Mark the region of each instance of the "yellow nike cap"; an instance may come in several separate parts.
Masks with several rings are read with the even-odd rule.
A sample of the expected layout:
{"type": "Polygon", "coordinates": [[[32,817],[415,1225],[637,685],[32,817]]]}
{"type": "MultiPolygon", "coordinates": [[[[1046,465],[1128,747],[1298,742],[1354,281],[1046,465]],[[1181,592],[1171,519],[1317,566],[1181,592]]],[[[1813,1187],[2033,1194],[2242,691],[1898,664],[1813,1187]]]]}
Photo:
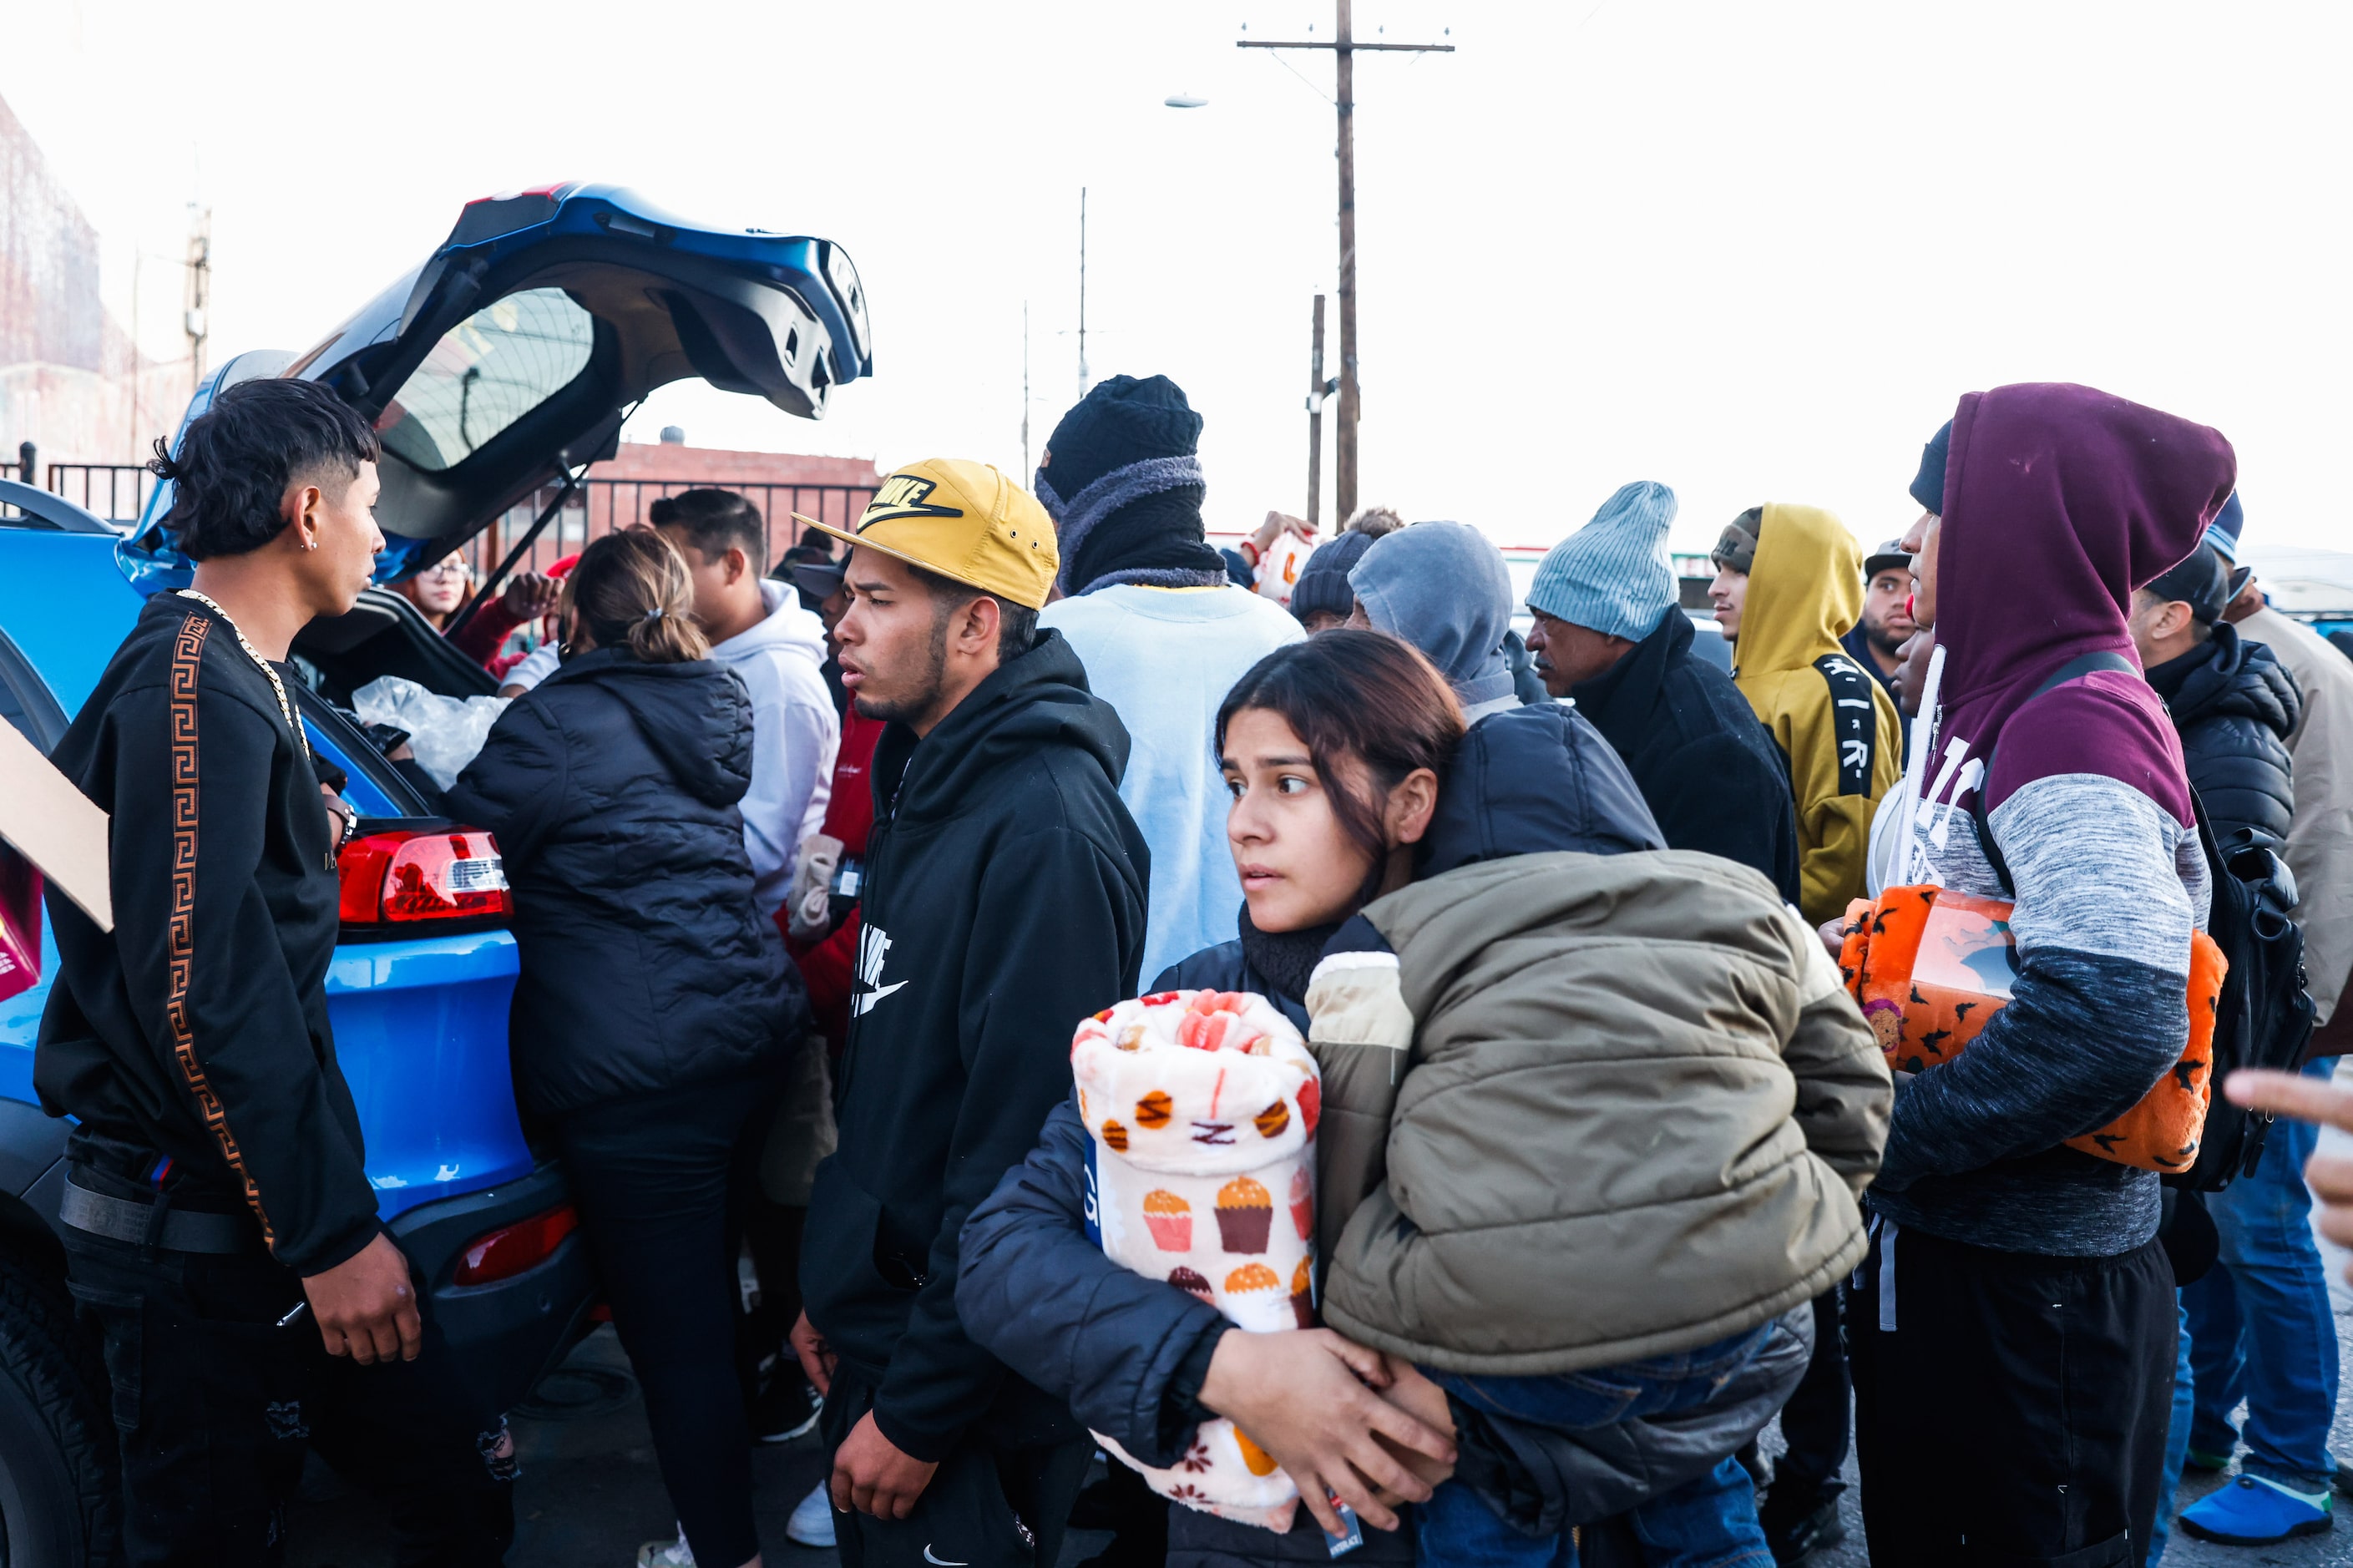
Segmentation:
{"type": "Polygon", "coordinates": [[[1044,607],[1059,569],[1058,543],[1052,521],[1040,503],[993,466],[960,459],[930,458],[898,468],[884,480],[850,531],[795,513],[795,521],[807,528],[885,554],[1033,610],[1044,607]]]}

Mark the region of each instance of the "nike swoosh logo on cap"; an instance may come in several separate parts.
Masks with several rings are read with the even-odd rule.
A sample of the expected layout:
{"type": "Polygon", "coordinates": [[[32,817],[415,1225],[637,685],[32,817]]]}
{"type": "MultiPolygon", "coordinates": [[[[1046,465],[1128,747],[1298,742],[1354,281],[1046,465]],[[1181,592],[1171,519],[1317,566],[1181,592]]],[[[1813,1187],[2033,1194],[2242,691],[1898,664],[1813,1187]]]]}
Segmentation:
{"type": "Polygon", "coordinates": [[[950,1560],[942,1559],[934,1555],[928,1542],[923,1551],[923,1558],[926,1563],[942,1565],[942,1568],[968,1568],[968,1564],[950,1560]]]}

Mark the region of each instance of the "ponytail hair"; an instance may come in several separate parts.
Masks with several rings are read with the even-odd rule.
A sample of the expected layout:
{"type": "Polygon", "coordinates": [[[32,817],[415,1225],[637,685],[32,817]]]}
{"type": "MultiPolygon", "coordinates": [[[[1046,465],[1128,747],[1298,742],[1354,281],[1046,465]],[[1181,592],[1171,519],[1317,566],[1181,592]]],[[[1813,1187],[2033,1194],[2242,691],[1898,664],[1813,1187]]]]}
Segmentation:
{"type": "Polygon", "coordinates": [[[641,662],[656,664],[700,660],[710,657],[709,641],[692,617],[692,583],[681,555],[661,534],[649,529],[628,529],[595,541],[583,552],[564,584],[561,609],[600,648],[626,647],[641,662]]]}

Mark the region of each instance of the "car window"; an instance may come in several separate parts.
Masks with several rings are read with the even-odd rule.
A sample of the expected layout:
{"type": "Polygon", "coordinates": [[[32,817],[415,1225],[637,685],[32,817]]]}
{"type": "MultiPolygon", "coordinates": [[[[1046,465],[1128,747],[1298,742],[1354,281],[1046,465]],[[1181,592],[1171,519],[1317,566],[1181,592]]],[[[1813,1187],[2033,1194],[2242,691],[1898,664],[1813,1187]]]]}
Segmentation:
{"type": "Polygon", "coordinates": [[[21,652],[4,632],[0,632],[0,718],[13,726],[46,755],[62,737],[68,722],[64,711],[21,652]]]}
{"type": "Polygon", "coordinates": [[[594,339],[594,319],[561,289],[538,289],[504,297],[467,318],[443,335],[376,420],[385,447],[418,468],[438,472],[455,467],[574,380],[588,365],[594,339]]]}

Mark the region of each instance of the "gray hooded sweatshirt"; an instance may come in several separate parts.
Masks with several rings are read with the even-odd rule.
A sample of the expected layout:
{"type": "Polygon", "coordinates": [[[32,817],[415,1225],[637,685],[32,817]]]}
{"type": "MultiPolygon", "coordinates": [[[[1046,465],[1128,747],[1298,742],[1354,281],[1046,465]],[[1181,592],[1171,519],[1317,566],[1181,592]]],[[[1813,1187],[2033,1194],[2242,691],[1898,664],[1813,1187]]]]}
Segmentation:
{"type": "Polygon", "coordinates": [[[1507,569],[1499,549],[1477,530],[1457,521],[1420,522],[1377,540],[1349,574],[1349,586],[1375,628],[1412,644],[1433,662],[1452,688],[1470,722],[1518,704],[1502,646],[1510,625],[1513,594],[1507,569]]]}

